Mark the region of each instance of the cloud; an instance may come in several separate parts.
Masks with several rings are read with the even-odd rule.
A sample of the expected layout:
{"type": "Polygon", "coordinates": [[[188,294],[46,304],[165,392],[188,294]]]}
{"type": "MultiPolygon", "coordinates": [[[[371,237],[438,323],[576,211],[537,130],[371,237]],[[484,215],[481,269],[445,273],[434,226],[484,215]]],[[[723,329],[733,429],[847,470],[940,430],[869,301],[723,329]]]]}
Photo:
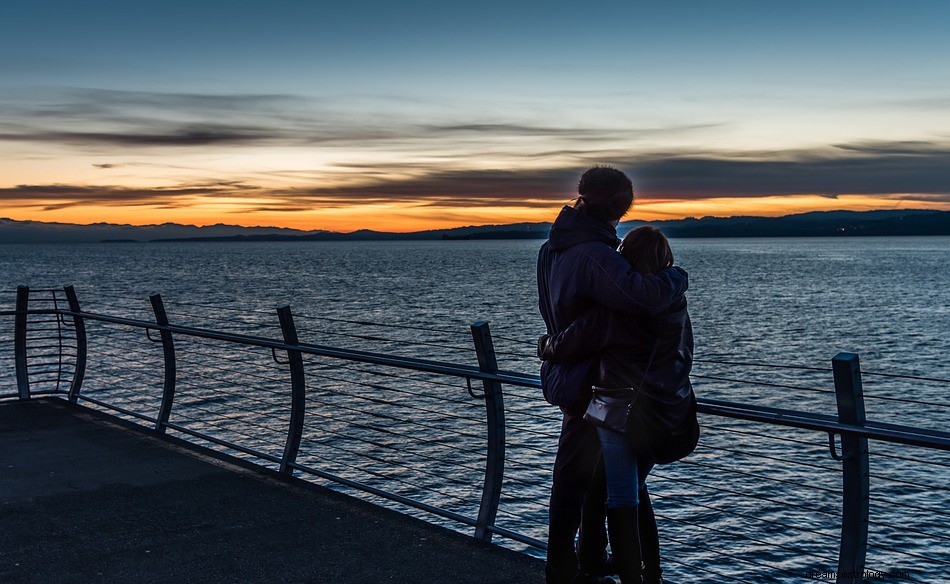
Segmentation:
{"type": "Polygon", "coordinates": [[[89,116],[112,115],[124,112],[141,111],[184,113],[201,116],[218,115],[224,112],[235,114],[255,114],[262,111],[283,111],[289,108],[297,108],[311,100],[288,94],[210,94],[66,88],[68,89],[53,89],[38,97],[34,89],[19,107],[5,104],[3,109],[21,116],[73,118],[85,118],[89,116]]]}
{"type": "Polygon", "coordinates": [[[218,126],[208,124],[172,128],[156,132],[80,132],[46,131],[11,133],[0,133],[0,140],[32,142],[50,142],[60,144],[85,145],[106,145],[120,147],[153,146],[199,146],[244,144],[276,139],[281,137],[262,128],[218,126]]]}
{"type": "Polygon", "coordinates": [[[238,146],[257,143],[292,142],[302,143],[310,139],[311,128],[300,128],[291,116],[310,102],[288,95],[231,95],[134,92],[98,90],[69,90],[37,95],[18,103],[8,99],[0,105],[0,141],[54,144],[101,150],[134,147],[185,147],[238,146]]]}
{"type": "Polygon", "coordinates": [[[354,204],[363,201],[418,201],[449,206],[469,206],[477,204],[515,205],[530,201],[562,201],[572,198],[578,176],[588,165],[610,164],[631,172],[639,197],[666,199],[692,199],[812,194],[833,198],[841,194],[888,195],[894,193],[911,193],[941,197],[950,197],[950,144],[916,142],[912,143],[860,143],[807,151],[743,153],[687,154],[682,153],[578,157],[577,166],[522,169],[503,169],[447,170],[440,164],[385,165],[383,174],[377,176],[372,165],[348,165],[347,170],[359,170],[367,166],[368,172],[346,174],[362,180],[358,183],[339,186],[317,186],[272,194],[288,201],[349,201],[354,204]],[[401,173],[412,177],[395,180],[391,177],[401,173]]]}
{"type": "Polygon", "coordinates": [[[282,171],[275,176],[290,176],[309,185],[295,188],[263,187],[249,177],[200,181],[155,188],[76,185],[22,185],[0,190],[0,197],[10,206],[42,206],[49,210],[81,205],[145,205],[179,208],[226,197],[235,212],[289,212],[379,204],[453,208],[472,207],[547,207],[569,201],[575,194],[576,182],[584,168],[596,164],[610,164],[631,172],[639,198],[689,200],[726,197],[750,197],[810,194],[833,198],[841,194],[866,195],[933,202],[950,202],[950,145],[926,142],[864,142],[813,150],[788,152],[676,153],[606,157],[578,155],[577,164],[523,169],[468,169],[448,168],[453,161],[342,165],[334,175],[311,170],[282,171]]]}
{"type": "MultiPolygon", "coordinates": [[[[0,140],[60,145],[117,156],[142,149],[194,148],[208,151],[249,146],[323,148],[326,153],[360,151],[358,162],[341,162],[329,167],[254,172],[253,168],[228,181],[209,180],[149,189],[107,185],[23,185],[0,190],[5,204],[69,207],[84,204],[127,205],[189,205],[200,199],[234,198],[248,200],[247,209],[297,211],[332,206],[391,203],[452,207],[550,205],[572,199],[580,172],[594,164],[615,165],[631,173],[641,199],[693,199],[811,194],[833,197],[843,193],[885,196],[901,192],[947,200],[950,187],[950,141],[858,141],[805,150],[774,151],[650,150],[653,137],[700,135],[717,124],[603,128],[506,121],[501,117],[428,120],[425,111],[399,117],[345,108],[337,101],[278,94],[239,94],[229,95],[73,90],[22,105],[0,107],[0,140]]],[[[104,170],[124,166],[183,167],[159,162],[110,162],[93,165],[104,170]]],[[[196,176],[202,169],[189,168],[188,176],[196,176]]]]}
{"type": "Polygon", "coordinates": [[[764,196],[798,194],[855,194],[878,195],[897,193],[950,194],[950,144],[915,143],[913,148],[906,143],[876,143],[872,146],[865,143],[811,151],[796,151],[763,158],[749,157],[734,158],[703,156],[676,156],[625,161],[633,167],[637,186],[645,196],[662,198],[669,197],[702,198],[721,196],[764,196]]]}
{"type": "Polygon", "coordinates": [[[0,104],[0,141],[57,144],[80,149],[104,150],[124,148],[203,147],[236,147],[261,144],[307,147],[344,145],[364,149],[417,152],[424,150],[462,155],[470,150],[508,150],[516,158],[549,149],[577,150],[602,149],[649,140],[659,136],[681,136],[717,128],[718,124],[673,124],[645,127],[617,126],[603,127],[515,122],[493,113],[487,121],[483,115],[442,111],[431,104],[413,103],[395,112],[386,112],[393,102],[378,103],[365,96],[352,99],[341,96],[322,98],[275,94],[201,94],[72,89],[22,97],[20,102],[8,100],[0,104]]]}
{"type": "Polygon", "coordinates": [[[676,135],[721,127],[722,124],[673,125],[658,127],[638,127],[596,128],[547,126],[506,123],[460,123],[444,125],[426,125],[419,128],[424,132],[452,134],[476,134],[496,136],[519,136],[526,137],[535,136],[564,138],[574,141],[599,141],[620,139],[629,140],[660,135],[665,136],[676,135]]]}
{"type": "Polygon", "coordinates": [[[257,188],[232,181],[221,181],[171,187],[145,188],[134,188],[118,186],[101,186],[54,184],[48,185],[22,185],[6,188],[0,188],[0,197],[8,207],[40,207],[45,211],[55,210],[84,205],[137,206],[153,206],[165,208],[179,208],[191,206],[195,198],[206,197],[234,196],[257,188]]]}

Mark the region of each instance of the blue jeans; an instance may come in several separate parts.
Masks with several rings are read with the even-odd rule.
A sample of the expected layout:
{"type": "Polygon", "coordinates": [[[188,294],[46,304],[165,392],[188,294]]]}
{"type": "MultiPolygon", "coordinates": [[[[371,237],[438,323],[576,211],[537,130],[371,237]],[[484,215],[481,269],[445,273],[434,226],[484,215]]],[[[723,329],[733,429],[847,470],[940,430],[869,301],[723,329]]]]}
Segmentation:
{"type": "Polygon", "coordinates": [[[655,464],[652,460],[644,460],[636,455],[629,443],[625,435],[603,428],[598,427],[597,430],[602,450],[607,482],[607,508],[632,507],[639,505],[638,492],[644,485],[648,474],[655,464]]]}

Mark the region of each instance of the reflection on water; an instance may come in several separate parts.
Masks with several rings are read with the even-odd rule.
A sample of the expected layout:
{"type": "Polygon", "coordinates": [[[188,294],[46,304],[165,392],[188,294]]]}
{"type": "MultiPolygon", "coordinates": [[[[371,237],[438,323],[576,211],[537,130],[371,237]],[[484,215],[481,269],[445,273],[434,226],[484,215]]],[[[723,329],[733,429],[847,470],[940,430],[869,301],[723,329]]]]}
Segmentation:
{"type": "MultiPolygon", "coordinates": [[[[61,246],[0,246],[0,269],[7,289],[0,306],[10,308],[16,283],[46,286],[75,283],[84,309],[151,319],[147,294],[162,292],[171,322],[280,338],[274,306],[291,302],[302,342],[474,364],[469,323],[490,319],[502,369],[535,372],[534,339],[544,330],[536,306],[534,262],[538,241],[462,242],[171,244],[61,246]]],[[[946,379],[950,296],[950,238],[672,241],[677,261],[691,272],[690,307],[698,346],[694,382],[698,396],[825,413],[836,412],[829,359],[840,351],[858,352],[865,371],[908,373],[946,379]],[[762,364],[803,365],[813,369],[777,369],[762,364]]],[[[694,455],[682,463],[656,469],[651,479],[671,581],[685,581],[702,572],[704,581],[798,582],[806,570],[835,570],[840,522],[840,466],[828,454],[827,435],[703,416],[703,441],[694,455]]],[[[485,405],[469,395],[464,380],[307,356],[308,412],[299,463],[474,517],[477,513],[484,471],[485,405]]],[[[197,339],[176,338],[179,382],[172,422],[280,457],[289,421],[289,374],[268,351],[197,339]]],[[[948,506],[948,455],[871,442],[872,491],[869,568],[905,570],[922,582],[948,572],[950,540],[944,533],[948,506]]],[[[498,525],[544,539],[551,465],[560,416],[532,390],[506,386],[507,465],[498,525]]],[[[154,417],[162,389],[161,348],[140,332],[102,323],[89,323],[90,361],[84,392],[154,417]]],[[[949,385],[865,375],[868,418],[945,429],[949,385]]],[[[12,373],[9,326],[0,335],[0,366],[12,373]]],[[[12,379],[2,376],[5,394],[12,379]]]]}

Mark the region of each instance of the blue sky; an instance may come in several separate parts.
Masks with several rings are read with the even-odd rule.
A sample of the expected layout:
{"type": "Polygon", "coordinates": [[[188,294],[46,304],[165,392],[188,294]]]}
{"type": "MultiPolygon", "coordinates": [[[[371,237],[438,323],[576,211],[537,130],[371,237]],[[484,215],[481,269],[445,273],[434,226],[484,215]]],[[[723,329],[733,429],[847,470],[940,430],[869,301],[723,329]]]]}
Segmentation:
{"type": "Polygon", "coordinates": [[[348,199],[362,212],[398,211],[403,219],[462,221],[465,210],[493,205],[545,211],[569,198],[575,174],[591,163],[615,164],[630,172],[641,191],[642,209],[689,215],[688,202],[704,214],[738,214],[741,198],[754,210],[769,197],[837,196],[856,205],[896,199],[928,204],[950,203],[950,175],[945,169],[950,146],[950,2],[596,2],[574,5],[533,2],[426,3],[196,2],[33,2],[6,3],[0,24],[0,193],[18,217],[119,215],[125,210],[131,221],[162,206],[200,222],[217,213],[245,223],[264,219],[298,225],[337,221],[348,199]]]}

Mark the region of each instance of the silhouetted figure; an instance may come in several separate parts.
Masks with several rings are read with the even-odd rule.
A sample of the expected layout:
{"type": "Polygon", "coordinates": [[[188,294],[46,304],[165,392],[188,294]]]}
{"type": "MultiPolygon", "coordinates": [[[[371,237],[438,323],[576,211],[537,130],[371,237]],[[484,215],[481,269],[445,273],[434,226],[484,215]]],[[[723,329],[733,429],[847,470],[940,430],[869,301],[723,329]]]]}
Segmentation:
{"type": "MultiPolygon", "coordinates": [[[[599,305],[624,314],[637,315],[659,313],[681,299],[687,288],[687,274],[678,268],[668,268],[649,278],[634,270],[617,251],[616,225],[633,203],[632,182],[622,171],[607,167],[594,167],[583,174],[578,187],[579,196],[573,206],[565,206],[555,221],[548,240],[539,250],[538,265],[539,308],[549,335],[557,335],[590,308],[599,305]]],[[[585,499],[600,456],[600,444],[595,427],[581,419],[591,397],[591,388],[596,379],[598,366],[596,357],[567,362],[544,361],[541,368],[542,387],[547,401],[561,408],[563,416],[554,469],[550,506],[546,582],[551,583],[611,582],[592,574],[601,569],[605,558],[603,537],[580,535],[579,549],[575,552],[574,540],[580,526],[585,499]]],[[[595,502],[599,494],[593,494],[586,508],[585,529],[603,530],[604,506],[595,502]]]]}
{"type": "MultiPolygon", "coordinates": [[[[611,572],[619,574],[623,584],[640,583],[643,562],[642,583],[662,584],[659,545],[656,523],[646,484],[647,475],[657,462],[666,463],[683,457],[694,449],[699,436],[695,399],[689,379],[693,352],[693,336],[685,298],[681,298],[659,314],[634,316],[617,313],[601,306],[591,308],[560,333],[539,339],[539,356],[546,361],[571,362],[594,357],[598,360],[596,385],[619,397],[637,397],[633,404],[637,411],[628,419],[628,430],[625,434],[599,426],[597,431],[602,449],[607,487],[607,517],[613,564],[611,572]]],[[[620,245],[620,254],[639,272],[645,275],[656,274],[673,265],[673,255],[667,240],[657,229],[645,226],[629,232],[620,245]]]]}

